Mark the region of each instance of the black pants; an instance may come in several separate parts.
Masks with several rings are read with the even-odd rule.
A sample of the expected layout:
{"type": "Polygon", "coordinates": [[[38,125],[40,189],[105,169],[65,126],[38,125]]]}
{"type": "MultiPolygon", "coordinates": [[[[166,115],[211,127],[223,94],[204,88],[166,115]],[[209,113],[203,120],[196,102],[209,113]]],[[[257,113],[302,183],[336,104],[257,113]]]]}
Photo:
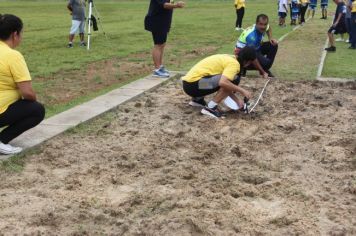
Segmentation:
{"type": "Polygon", "coordinates": [[[22,99],[17,101],[10,105],[6,111],[0,115],[0,127],[8,126],[0,132],[0,141],[5,144],[6,144],[24,132],[34,127],[40,123],[44,118],[45,114],[45,110],[42,104],[35,101],[24,100],[22,99]]]}
{"type": "Polygon", "coordinates": [[[242,6],[241,8],[236,10],[237,19],[236,20],[236,27],[242,28],[242,21],[244,16],[245,10],[244,6],[243,8],[242,6]]]}
{"type": "MultiPolygon", "coordinates": [[[[264,70],[267,71],[271,68],[274,62],[278,49],[278,45],[273,45],[269,42],[264,42],[257,53],[257,59],[261,65],[264,70]]],[[[246,68],[248,70],[255,70],[258,68],[256,68],[252,65],[251,65],[246,68]]]]}
{"type": "Polygon", "coordinates": [[[308,4],[305,5],[307,6],[301,6],[300,9],[301,19],[301,23],[305,23],[305,15],[308,8],[308,4]]]}

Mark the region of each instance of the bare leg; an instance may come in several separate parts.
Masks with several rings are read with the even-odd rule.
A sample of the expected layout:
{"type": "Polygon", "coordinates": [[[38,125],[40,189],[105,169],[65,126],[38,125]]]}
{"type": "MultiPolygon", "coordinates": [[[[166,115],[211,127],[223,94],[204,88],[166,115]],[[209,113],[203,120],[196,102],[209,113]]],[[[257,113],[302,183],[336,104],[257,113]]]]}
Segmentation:
{"type": "Polygon", "coordinates": [[[70,34],[69,37],[69,42],[71,42],[72,43],[74,39],[75,34],[74,36],[74,34],[70,34]]]}
{"type": "Polygon", "coordinates": [[[84,42],[84,33],[80,33],[79,36],[80,34],[80,38],[81,42],[84,42]]]}
{"type": "Polygon", "coordinates": [[[330,46],[333,46],[331,47],[335,46],[335,42],[334,37],[332,33],[328,33],[329,40],[330,42],[330,46]]]}
{"type": "Polygon", "coordinates": [[[159,69],[162,64],[163,60],[163,56],[164,48],[166,44],[162,44],[160,45],[154,45],[154,47],[152,51],[152,56],[155,68],[158,69],[159,69]]]}
{"type": "Polygon", "coordinates": [[[216,103],[218,104],[227,97],[231,94],[231,91],[223,90],[225,89],[220,88],[216,94],[213,98],[212,100],[216,103]]]}

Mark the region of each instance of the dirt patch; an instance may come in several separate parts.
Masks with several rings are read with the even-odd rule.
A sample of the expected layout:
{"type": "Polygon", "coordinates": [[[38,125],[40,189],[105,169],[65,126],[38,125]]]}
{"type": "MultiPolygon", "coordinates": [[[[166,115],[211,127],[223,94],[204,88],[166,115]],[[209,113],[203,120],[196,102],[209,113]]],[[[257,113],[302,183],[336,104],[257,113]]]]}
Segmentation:
{"type": "MultiPolygon", "coordinates": [[[[200,115],[199,110],[186,106],[189,99],[182,91],[179,81],[174,81],[131,102],[87,125],[82,126],[69,133],[53,139],[44,144],[41,153],[27,156],[24,171],[20,173],[0,172],[0,232],[7,234],[26,234],[95,235],[100,234],[127,235],[355,235],[356,196],[355,149],[355,113],[356,109],[355,82],[346,84],[314,82],[292,82],[275,81],[268,86],[266,96],[256,109],[257,113],[249,116],[237,113],[229,113],[226,119],[217,121],[200,115]]],[[[242,82],[243,86],[257,93],[263,86],[264,80],[249,79],[242,82]]]]}

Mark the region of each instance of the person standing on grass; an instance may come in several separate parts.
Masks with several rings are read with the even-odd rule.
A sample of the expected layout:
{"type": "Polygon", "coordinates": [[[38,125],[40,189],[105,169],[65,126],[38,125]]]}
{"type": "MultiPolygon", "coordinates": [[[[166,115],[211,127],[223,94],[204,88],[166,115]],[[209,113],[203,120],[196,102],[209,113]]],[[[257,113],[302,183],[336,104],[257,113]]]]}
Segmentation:
{"type": "Polygon", "coordinates": [[[251,27],[244,30],[240,36],[236,44],[235,49],[235,54],[238,54],[241,49],[247,46],[251,46],[256,49],[257,54],[257,58],[252,64],[245,68],[241,69],[241,76],[246,76],[246,70],[258,70],[264,79],[265,78],[274,77],[270,70],[274,62],[274,60],[278,50],[278,44],[277,40],[273,39],[272,34],[272,29],[269,24],[269,20],[268,16],[264,14],[259,14],[256,19],[256,24],[251,27]],[[269,41],[264,43],[263,41],[265,34],[267,34],[269,41]]]}
{"type": "Polygon", "coordinates": [[[300,11],[299,0],[292,0],[291,3],[291,17],[292,15],[291,25],[295,25],[297,24],[297,20],[299,17],[300,11]]]}
{"type": "Polygon", "coordinates": [[[242,30],[243,30],[242,26],[242,22],[245,12],[245,0],[235,0],[236,15],[237,15],[236,23],[235,28],[237,31],[242,30]]]}
{"type": "Polygon", "coordinates": [[[184,2],[180,1],[176,3],[172,0],[151,0],[148,11],[144,21],[145,30],[150,31],[152,34],[154,45],[152,52],[152,56],[155,68],[152,75],[159,77],[169,77],[170,75],[169,71],[164,68],[163,61],[163,56],[164,50],[166,43],[168,34],[170,30],[172,21],[173,9],[179,8],[183,8],[186,4],[184,2]]]}
{"type": "Polygon", "coordinates": [[[13,15],[6,14],[0,16],[0,127],[7,127],[0,132],[0,153],[5,154],[15,154],[21,152],[23,148],[11,146],[9,142],[27,130],[32,128],[39,124],[44,119],[45,111],[44,106],[36,101],[36,95],[32,87],[30,74],[25,61],[21,53],[14,49],[22,42],[23,26],[21,19],[13,15]]]}
{"type": "Polygon", "coordinates": [[[76,33],[79,31],[80,41],[80,46],[85,47],[86,43],[84,42],[85,22],[85,0],[69,0],[67,5],[68,11],[69,9],[71,16],[72,14],[72,25],[70,31],[69,38],[69,42],[67,46],[69,48],[73,48],[73,41],[76,33]]]}
{"type": "Polygon", "coordinates": [[[300,23],[302,26],[305,22],[305,15],[308,8],[309,2],[309,0],[300,0],[300,23]]]}
{"type": "Polygon", "coordinates": [[[351,36],[350,41],[351,47],[350,45],[349,49],[356,49],[356,0],[352,0],[349,6],[348,6],[351,10],[351,36]]]}
{"type": "Polygon", "coordinates": [[[286,15],[287,17],[288,9],[288,1],[286,0],[279,0],[279,26],[284,27],[286,26],[285,21],[286,15]]]}
{"type": "Polygon", "coordinates": [[[347,0],[347,4],[345,5],[347,5],[346,9],[345,22],[348,34],[349,34],[349,38],[344,42],[349,43],[351,42],[351,28],[352,30],[351,25],[351,7],[349,6],[352,6],[352,0],[347,0]]]}
{"type": "Polygon", "coordinates": [[[231,55],[219,54],[210,56],[197,63],[182,79],[184,92],[192,98],[191,102],[189,102],[189,105],[202,108],[201,113],[215,118],[219,118],[223,116],[218,107],[219,103],[229,96],[236,102],[241,109],[245,103],[234,94],[239,93],[248,99],[251,98],[251,94],[246,90],[239,86],[240,80],[239,71],[240,73],[240,67],[245,67],[252,63],[256,58],[256,50],[252,47],[244,47],[239,53],[239,55],[231,55]],[[216,93],[212,100],[208,103],[204,100],[204,96],[216,93]]]}
{"type": "Polygon", "coordinates": [[[321,19],[327,19],[327,12],[328,4],[328,0],[321,0],[321,5],[322,15],[321,19]]]}
{"type": "Polygon", "coordinates": [[[347,32],[345,23],[346,7],[345,3],[341,0],[333,0],[336,5],[337,5],[336,12],[334,17],[333,24],[328,31],[328,34],[330,45],[328,48],[325,48],[326,51],[331,52],[335,52],[336,50],[334,36],[334,34],[343,34],[347,32]]]}
{"type": "Polygon", "coordinates": [[[310,12],[312,12],[312,18],[314,18],[316,9],[317,7],[317,0],[309,0],[309,6],[307,14],[307,18],[311,17],[310,16],[310,12]]]}

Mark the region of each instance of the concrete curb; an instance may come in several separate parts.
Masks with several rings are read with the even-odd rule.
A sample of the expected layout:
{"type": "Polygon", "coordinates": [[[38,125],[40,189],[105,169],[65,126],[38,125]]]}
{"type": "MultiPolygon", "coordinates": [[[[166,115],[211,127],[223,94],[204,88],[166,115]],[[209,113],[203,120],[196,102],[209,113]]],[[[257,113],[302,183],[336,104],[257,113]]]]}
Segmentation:
{"type": "MultiPolygon", "coordinates": [[[[27,131],[12,141],[11,144],[22,147],[25,151],[30,148],[34,147],[84,122],[86,122],[104,113],[116,108],[120,105],[133,99],[164,84],[171,79],[177,78],[184,74],[181,72],[171,72],[171,77],[167,78],[159,78],[151,76],[151,75],[134,81],[117,89],[111,91],[105,94],[56,115],[45,120],[40,124],[34,128],[27,131]]],[[[14,155],[0,155],[0,161],[6,160],[14,155]]]]}

